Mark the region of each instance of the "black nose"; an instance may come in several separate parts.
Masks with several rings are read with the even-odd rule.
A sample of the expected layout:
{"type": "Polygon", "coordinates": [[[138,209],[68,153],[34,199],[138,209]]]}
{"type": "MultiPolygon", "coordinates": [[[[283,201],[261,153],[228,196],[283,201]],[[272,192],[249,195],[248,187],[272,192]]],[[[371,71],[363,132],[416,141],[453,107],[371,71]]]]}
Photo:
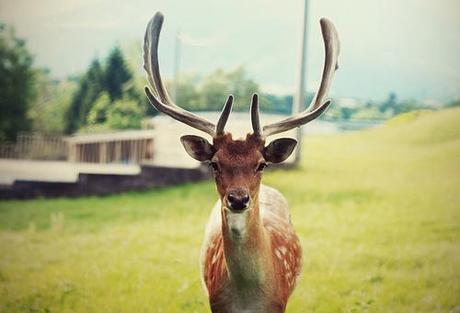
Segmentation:
{"type": "Polygon", "coordinates": [[[234,210],[243,210],[248,208],[250,198],[247,192],[241,189],[231,190],[227,195],[227,203],[230,208],[234,210]]]}

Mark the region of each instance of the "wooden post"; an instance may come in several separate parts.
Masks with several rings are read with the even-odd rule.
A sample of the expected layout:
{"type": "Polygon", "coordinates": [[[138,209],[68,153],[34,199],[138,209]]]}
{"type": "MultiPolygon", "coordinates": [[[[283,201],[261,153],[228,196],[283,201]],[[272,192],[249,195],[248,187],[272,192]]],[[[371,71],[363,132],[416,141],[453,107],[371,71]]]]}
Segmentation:
{"type": "Polygon", "coordinates": [[[106,142],[102,142],[100,145],[99,151],[100,153],[99,162],[102,163],[107,163],[107,144],[106,142]]]}
{"type": "Polygon", "coordinates": [[[121,143],[120,141],[116,141],[115,146],[115,160],[113,160],[117,163],[120,163],[121,159],[121,143]]]}
{"type": "Polygon", "coordinates": [[[139,146],[139,140],[135,140],[134,143],[134,158],[136,163],[138,164],[140,163],[139,160],[139,152],[138,154],[139,146]]]}

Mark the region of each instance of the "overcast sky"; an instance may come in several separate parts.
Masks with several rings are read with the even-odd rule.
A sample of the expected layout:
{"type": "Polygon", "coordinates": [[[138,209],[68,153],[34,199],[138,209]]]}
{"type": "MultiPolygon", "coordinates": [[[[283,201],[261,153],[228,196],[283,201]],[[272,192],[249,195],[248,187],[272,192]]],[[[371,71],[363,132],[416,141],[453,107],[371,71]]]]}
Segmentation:
{"type": "MultiPolygon", "coordinates": [[[[261,84],[263,90],[280,93],[292,92],[297,82],[303,0],[196,0],[192,1],[166,0],[133,1],[109,0],[0,0],[0,19],[15,27],[19,36],[26,38],[30,49],[36,57],[36,64],[49,68],[54,76],[61,77],[82,72],[95,56],[104,57],[116,43],[140,42],[149,18],[159,9],[166,15],[160,48],[160,60],[164,76],[171,77],[175,34],[179,28],[183,36],[181,70],[206,73],[220,67],[229,69],[241,64],[245,65],[251,78],[261,84]]],[[[384,99],[392,90],[401,98],[416,98],[425,100],[446,101],[460,96],[460,0],[392,0],[380,1],[358,0],[310,0],[308,46],[308,90],[315,89],[321,73],[323,54],[318,18],[324,16],[332,20],[338,29],[341,45],[340,66],[332,91],[336,96],[353,97],[364,99],[384,99]]]]}

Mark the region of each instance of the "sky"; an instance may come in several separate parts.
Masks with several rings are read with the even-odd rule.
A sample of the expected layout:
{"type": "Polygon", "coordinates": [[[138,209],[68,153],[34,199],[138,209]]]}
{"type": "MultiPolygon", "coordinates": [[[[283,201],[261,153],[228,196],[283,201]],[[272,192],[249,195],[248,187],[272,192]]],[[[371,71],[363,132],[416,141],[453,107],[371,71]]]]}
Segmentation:
{"type": "MultiPolygon", "coordinates": [[[[260,84],[263,91],[281,94],[291,93],[295,90],[299,69],[302,22],[304,0],[197,0],[191,1],[169,0],[143,0],[133,1],[111,0],[0,0],[0,20],[15,27],[18,36],[26,39],[29,48],[35,56],[36,64],[50,69],[53,76],[59,78],[83,72],[94,57],[104,58],[114,45],[131,43],[141,59],[141,41],[148,21],[158,9],[164,13],[165,19],[160,46],[160,61],[163,77],[172,77],[173,67],[175,35],[180,30],[182,41],[180,65],[183,72],[207,73],[218,68],[231,69],[239,65],[244,65],[250,77],[260,84]]],[[[307,90],[316,90],[322,69],[324,54],[319,25],[319,18],[326,17],[335,23],[341,42],[339,66],[331,92],[335,96],[363,99],[384,100],[390,92],[395,92],[400,99],[416,99],[429,102],[444,102],[460,97],[460,17],[460,0],[388,0],[384,1],[358,0],[309,0],[307,67],[307,90]]]]}

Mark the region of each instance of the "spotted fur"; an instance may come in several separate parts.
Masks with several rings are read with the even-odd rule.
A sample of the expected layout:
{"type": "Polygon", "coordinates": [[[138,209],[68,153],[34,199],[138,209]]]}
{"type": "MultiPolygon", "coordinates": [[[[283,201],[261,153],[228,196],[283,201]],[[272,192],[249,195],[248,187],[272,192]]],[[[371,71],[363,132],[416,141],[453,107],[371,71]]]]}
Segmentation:
{"type": "Polygon", "coordinates": [[[253,296],[248,303],[242,303],[248,307],[238,307],[237,295],[229,274],[225,257],[224,240],[222,225],[221,205],[219,201],[214,208],[207,226],[205,239],[202,252],[202,275],[204,284],[208,293],[211,309],[215,313],[251,312],[252,313],[263,312],[267,313],[271,312],[278,313],[284,312],[289,297],[295,288],[296,282],[301,270],[302,258],[302,251],[299,240],[289,219],[289,214],[286,200],[279,192],[272,188],[261,185],[259,205],[263,231],[267,235],[270,245],[270,253],[262,269],[269,276],[265,281],[268,286],[258,286],[252,291],[247,291],[253,296]]]}

